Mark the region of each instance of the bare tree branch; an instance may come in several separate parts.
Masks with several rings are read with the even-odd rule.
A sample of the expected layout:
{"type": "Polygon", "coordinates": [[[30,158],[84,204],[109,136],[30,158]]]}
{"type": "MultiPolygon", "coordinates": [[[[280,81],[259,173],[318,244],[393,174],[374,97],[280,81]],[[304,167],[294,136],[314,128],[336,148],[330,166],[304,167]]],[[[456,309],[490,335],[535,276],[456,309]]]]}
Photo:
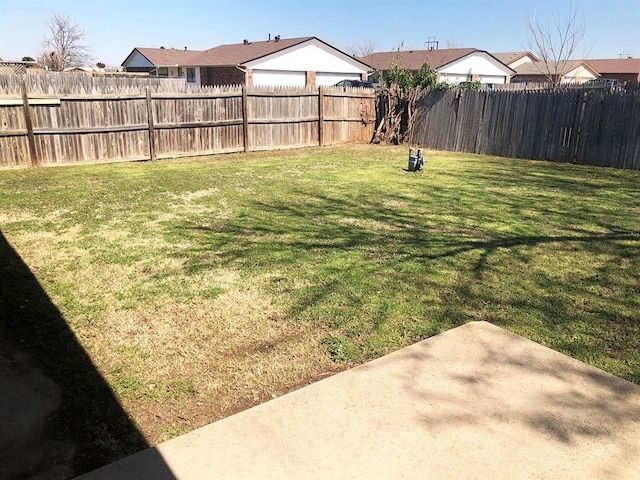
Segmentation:
{"type": "Polygon", "coordinates": [[[376,41],[369,39],[357,44],[351,45],[346,48],[347,52],[354,57],[359,58],[364,57],[371,54],[375,52],[377,48],[376,41]]]}
{"type": "Polygon", "coordinates": [[[48,33],[42,41],[41,44],[42,49],[39,58],[39,63],[50,70],[57,71],[61,71],[69,67],[85,66],[92,63],[92,57],[90,49],[84,43],[87,33],[77,24],[72,23],[68,15],[56,13],[45,23],[48,30],[48,33]]]}
{"type": "Polygon", "coordinates": [[[562,16],[557,10],[550,20],[544,21],[538,17],[536,11],[533,17],[527,15],[526,21],[528,33],[528,49],[541,60],[537,67],[554,89],[558,88],[562,82],[562,78],[567,72],[569,66],[585,34],[585,25],[584,18],[579,14],[578,9],[570,3],[566,16],[562,16]]]}
{"type": "Polygon", "coordinates": [[[453,49],[462,48],[462,44],[454,40],[445,39],[446,48],[449,49],[453,49]]]}

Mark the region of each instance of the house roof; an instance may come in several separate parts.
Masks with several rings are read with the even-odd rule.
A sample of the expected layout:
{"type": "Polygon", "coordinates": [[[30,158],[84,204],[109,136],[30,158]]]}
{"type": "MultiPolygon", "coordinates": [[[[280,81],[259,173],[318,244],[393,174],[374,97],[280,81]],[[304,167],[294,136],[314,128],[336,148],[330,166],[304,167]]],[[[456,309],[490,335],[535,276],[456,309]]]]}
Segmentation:
{"type": "Polygon", "coordinates": [[[240,65],[286,49],[305,42],[315,38],[316,37],[299,37],[295,38],[274,40],[222,45],[207,50],[191,60],[193,65],[221,66],[226,65],[240,65]]]}
{"type": "Polygon", "coordinates": [[[278,36],[268,41],[261,41],[221,45],[203,51],[155,48],[135,48],[123,63],[124,66],[136,50],[156,66],[233,66],[247,63],[313,40],[324,45],[369,69],[371,67],[361,60],[353,57],[341,51],[314,36],[283,39],[278,36]]]}
{"type": "Polygon", "coordinates": [[[611,74],[640,74],[640,59],[636,58],[626,59],[590,59],[586,61],[602,75],[611,74]]]}
{"type": "Polygon", "coordinates": [[[418,70],[424,63],[428,63],[432,68],[440,68],[443,66],[479,50],[472,48],[460,48],[456,49],[426,50],[415,50],[384,52],[374,53],[358,59],[380,70],[386,70],[393,66],[401,66],[409,70],[418,70]]]}
{"type": "Polygon", "coordinates": [[[393,66],[400,66],[409,70],[418,70],[424,63],[428,63],[433,69],[440,69],[453,62],[474,53],[479,53],[484,54],[503,64],[505,67],[513,72],[508,66],[488,52],[473,48],[459,48],[455,49],[419,50],[384,52],[374,53],[358,59],[380,70],[386,70],[393,66]]]}
{"type": "Polygon", "coordinates": [[[545,66],[544,62],[526,62],[515,68],[516,74],[519,75],[545,75],[546,71],[557,72],[561,75],[565,75],[580,67],[581,66],[592,72],[596,76],[600,75],[596,69],[587,62],[578,60],[569,60],[565,62],[548,62],[548,67],[545,66]]]}
{"type": "Polygon", "coordinates": [[[539,61],[539,59],[529,51],[521,51],[519,52],[508,52],[492,53],[492,55],[504,64],[509,65],[514,62],[526,56],[530,56],[534,61],[539,61]]]}
{"type": "Polygon", "coordinates": [[[155,66],[168,66],[189,64],[192,59],[203,53],[202,51],[192,50],[184,50],[172,48],[156,48],[136,47],[129,55],[122,64],[123,66],[136,50],[155,66]]]}

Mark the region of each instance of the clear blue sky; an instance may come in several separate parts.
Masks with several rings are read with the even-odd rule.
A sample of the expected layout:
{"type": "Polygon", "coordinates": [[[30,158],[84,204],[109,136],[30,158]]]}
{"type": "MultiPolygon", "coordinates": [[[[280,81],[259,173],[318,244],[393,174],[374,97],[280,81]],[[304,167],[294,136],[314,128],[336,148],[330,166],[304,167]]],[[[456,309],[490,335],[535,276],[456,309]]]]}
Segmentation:
{"type": "MultiPolygon", "coordinates": [[[[519,51],[527,45],[526,16],[535,12],[543,19],[555,12],[567,12],[569,2],[564,0],[440,0],[370,1],[240,0],[102,0],[0,0],[0,58],[19,59],[25,56],[36,57],[40,50],[40,43],[46,31],[45,22],[55,12],[66,14],[87,32],[86,42],[93,52],[94,59],[110,65],[119,65],[134,47],[166,47],[204,49],[223,44],[267,39],[269,33],[284,37],[315,36],[341,49],[369,41],[375,42],[378,51],[389,51],[403,44],[405,49],[421,49],[430,37],[436,37],[442,49],[452,44],[458,47],[474,47],[492,52],[519,51]]],[[[587,31],[578,56],[588,58],[617,58],[620,53],[627,52],[640,59],[640,0],[572,0],[584,18],[587,31]]]]}

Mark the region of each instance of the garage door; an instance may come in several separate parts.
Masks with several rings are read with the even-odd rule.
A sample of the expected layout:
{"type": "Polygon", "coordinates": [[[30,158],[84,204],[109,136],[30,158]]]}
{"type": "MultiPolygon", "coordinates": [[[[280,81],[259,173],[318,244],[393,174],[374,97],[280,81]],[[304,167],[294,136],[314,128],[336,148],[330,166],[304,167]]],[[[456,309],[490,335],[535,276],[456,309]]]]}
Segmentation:
{"type": "Polygon", "coordinates": [[[479,79],[481,83],[486,84],[504,84],[505,82],[505,77],[503,76],[496,76],[482,75],[479,79]]]}
{"type": "Polygon", "coordinates": [[[306,72],[281,71],[259,70],[253,70],[253,86],[305,86],[306,82],[306,72]]]}

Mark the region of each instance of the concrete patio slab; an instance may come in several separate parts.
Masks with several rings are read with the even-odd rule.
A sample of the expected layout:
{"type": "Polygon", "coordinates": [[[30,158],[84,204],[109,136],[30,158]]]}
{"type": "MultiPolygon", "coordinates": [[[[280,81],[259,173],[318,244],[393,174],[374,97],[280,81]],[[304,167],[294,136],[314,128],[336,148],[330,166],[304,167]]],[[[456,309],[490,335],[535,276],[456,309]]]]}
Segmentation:
{"type": "Polygon", "coordinates": [[[220,478],[383,479],[635,479],[640,479],[640,387],[620,379],[485,322],[470,323],[194,431],[80,477],[84,480],[119,479],[180,479],[190,480],[220,478]]]}

